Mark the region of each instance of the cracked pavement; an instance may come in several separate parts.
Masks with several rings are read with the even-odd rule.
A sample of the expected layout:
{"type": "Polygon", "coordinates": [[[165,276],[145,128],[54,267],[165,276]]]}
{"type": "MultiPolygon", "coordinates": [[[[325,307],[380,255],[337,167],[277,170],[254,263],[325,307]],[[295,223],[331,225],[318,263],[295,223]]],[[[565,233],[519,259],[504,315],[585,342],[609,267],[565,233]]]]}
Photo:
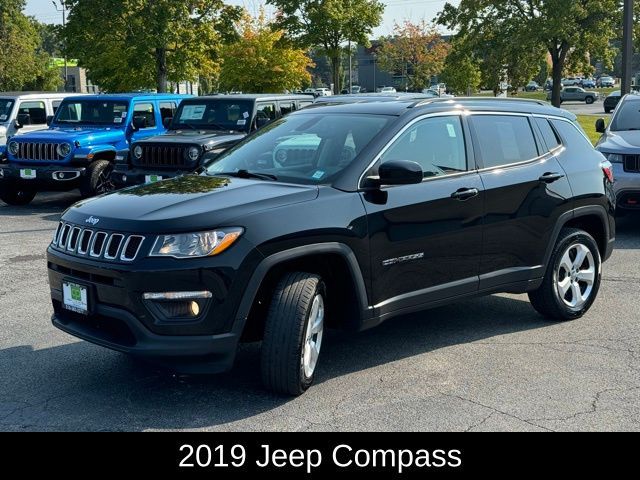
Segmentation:
{"type": "Polygon", "coordinates": [[[73,194],[42,194],[27,208],[8,207],[0,203],[0,310],[0,430],[164,430],[349,431],[353,430],[510,431],[640,430],[639,288],[640,278],[640,216],[630,216],[619,220],[617,250],[605,266],[600,296],[585,318],[564,324],[545,321],[530,306],[525,295],[499,295],[460,302],[388,322],[373,330],[355,335],[332,332],[325,339],[315,385],[304,395],[296,399],[273,396],[262,389],[259,374],[259,345],[241,346],[234,371],[219,376],[182,377],[68,336],[52,327],[44,253],[61,212],[78,198],[73,194]]]}

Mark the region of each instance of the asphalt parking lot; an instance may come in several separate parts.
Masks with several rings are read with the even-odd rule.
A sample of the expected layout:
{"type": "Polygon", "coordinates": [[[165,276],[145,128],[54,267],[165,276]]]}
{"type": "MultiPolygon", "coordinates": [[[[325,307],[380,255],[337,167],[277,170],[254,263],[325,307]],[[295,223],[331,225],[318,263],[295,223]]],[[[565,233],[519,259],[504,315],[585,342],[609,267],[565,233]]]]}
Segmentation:
{"type": "Polygon", "coordinates": [[[315,385],[303,396],[293,399],[274,396],[261,389],[258,366],[259,346],[251,344],[241,348],[235,369],[226,375],[202,377],[177,376],[66,335],[52,326],[44,253],[61,212],[79,197],[72,194],[40,194],[30,207],[14,208],[0,203],[0,385],[0,430],[414,430],[640,430],[640,307],[640,216],[629,216],[619,220],[617,248],[611,260],[604,265],[604,279],[598,300],[584,319],[567,323],[551,323],[540,318],[522,295],[500,295],[471,300],[394,320],[373,330],[354,336],[336,333],[329,335],[324,344],[315,385]]]}

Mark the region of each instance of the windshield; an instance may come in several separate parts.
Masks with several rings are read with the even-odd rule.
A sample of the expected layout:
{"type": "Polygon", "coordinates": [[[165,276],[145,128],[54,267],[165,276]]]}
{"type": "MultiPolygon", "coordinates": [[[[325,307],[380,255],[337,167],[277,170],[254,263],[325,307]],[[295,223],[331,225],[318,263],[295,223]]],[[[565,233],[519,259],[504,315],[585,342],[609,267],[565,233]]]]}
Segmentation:
{"type": "Polygon", "coordinates": [[[620,106],[613,119],[611,124],[610,131],[640,130],[640,99],[636,100],[635,99],[630,101],[626,101],[620,106]]]}
{"type": "Polygon", "coordinates": [[[309,114],[287,116],[265,127],[216,159],[207,167],[206,174],[213,175],[227,173],[232,174],[240,171],[271,176],[279,181],[308,184],[321,184],[331,183],[335,177],[347,167],[362,150],[386,125],[392,121],[393,117],[379,115],[309,114]]]}
{"type": "Polygon", "coordinates": [[[248,131],[251,126],[253,107],[253,102],[244,100],[217,99],[215,100],[185,103],[180,106],[171,126],[173,130],[184,129],[203,129],[244,131],[248,131]]]}
{"type": "Polygon", "coordinates": [[[0,123],[6,122],[10,118],[12,109],[14,104],[13,99],[0,99],[0,123]]]}
{"type": "Polygon", "coordinates": [[[64,101],[58,109],[54,123],[59,124],[78,124],[112,126],[120,126],[125,123],[128,111],[128,103],[123,101],[83,100],[75,100],[73,101],[64,101]]]}

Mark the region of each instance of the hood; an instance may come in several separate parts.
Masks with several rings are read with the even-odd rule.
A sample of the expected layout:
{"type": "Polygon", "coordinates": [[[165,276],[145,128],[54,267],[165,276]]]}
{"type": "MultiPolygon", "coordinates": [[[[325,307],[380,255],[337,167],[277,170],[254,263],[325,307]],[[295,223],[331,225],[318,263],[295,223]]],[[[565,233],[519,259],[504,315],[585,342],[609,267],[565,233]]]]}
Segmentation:
{"type": "Polygon", "coordinates": [[[607,131],[605,135],[602,136],[596,147],[600,152],[629,154],[640,154],[640,130],[632,130],[630,131],[607,131]]]}
{"type": "Polygon", "coordinates": [[[192,144],[203,145],[207,144],[212,145],[216,145],[221,143],[234,142],[239,141],[245,137],[246,133],[239,132],[223,131],[201,130],[196,131],[178,130],[173,130],[162,134],[146,138],[134,143],[142,145],[149,144],[192,144]]]}
{"type": "Polygon", "coordinates": [[[317,186],[297,185],[258,180],[190,175],[122,190],[76,203],[65,212],[62,219],[83,226],[89,217],[99,220],[94,228],[134,233],[163,233],[200,231],[222,226],[243,226],[241,217],[255,212],[312,200],[318,196],[317,186]]]}
{"type": "Polygon", "coordinates": [[[92,145],[98,143],[115,143],[121,139],[124,135],[124,131],[120,129],[114,128],[63,127],[55,127],[45,130],[37,131],[15,136],[14,140],[25,142],[43,142],[58,143],[66,141],[70,143],[79,142],[81,146],[92,145]]]}

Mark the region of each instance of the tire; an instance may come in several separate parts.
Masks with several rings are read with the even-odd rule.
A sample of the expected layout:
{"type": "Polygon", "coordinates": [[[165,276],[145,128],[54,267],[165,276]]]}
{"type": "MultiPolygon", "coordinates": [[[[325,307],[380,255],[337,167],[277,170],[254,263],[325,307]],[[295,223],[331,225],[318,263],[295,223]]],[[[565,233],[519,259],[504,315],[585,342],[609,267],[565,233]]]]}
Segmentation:
{"type": "Polygon", "coordinates": [[[113,170],[113,164],[107,160],[96,160],[87,167],[86,175],[82,180],[80,187],[80,192],[83,197],[89,197],[109,192],[114,189],[112,181],[110,177],[113,170]]]}
{"type": "Polygon", "coordinates": [[[326,291],[324,283],[320,276],[311,273],[295,272],[284,275],[275,289],[266,319],[265,330],[261,350],[261,370],[263,382],[266,388],[276,393],[297,396],[305,392],[312,384],[323,337],[326,291]]]}
{"type": "Polygon", "coordinates": [[[611,111],[611,109],[609,108],[604,108],[604,112],[607,114],[609,114],[611,111]]]}
{"type": "Polygon", "coordinates": [[[598,247],[593,237],[583,230],[571,228],[563,228],[560,233],[549,262],[546,273],[541,286],[536,290],[529,293],[529,298],[532,305],[538,312],[549,319],[561,321],[577,319],[583,316],[589,309],[597,297],[601,280],[601,259],[598,247]],[[579,252],[584,261],[577,266],[579,252]]]}
{"type": "Polygon", "coordinates": [[[585,102],[589,105],[594,103],[594,98],[592,97],[586,97],[585,102]]]}
{"type": "Polygon", "coordinates": [[[23,206],[29,204],[33,200],[37,193],[36,191],[27,189],[20,189],[15,186],[11,185],[12,186],[0,186],[0,199],[5,203],[9,205],[16,206],[23,206]]]}

